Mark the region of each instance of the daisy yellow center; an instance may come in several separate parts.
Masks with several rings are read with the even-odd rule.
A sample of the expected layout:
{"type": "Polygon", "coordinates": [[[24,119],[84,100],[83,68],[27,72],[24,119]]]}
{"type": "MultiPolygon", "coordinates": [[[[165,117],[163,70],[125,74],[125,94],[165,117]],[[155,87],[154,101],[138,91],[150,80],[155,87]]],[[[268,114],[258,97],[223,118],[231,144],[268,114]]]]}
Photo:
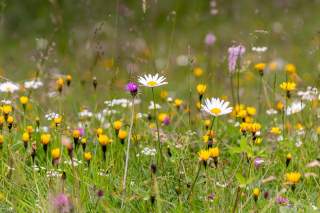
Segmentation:
{"type": "Polygon", "coordinates": [[[157,84],[158,83],[154,81],[150,81],[146,83],[150,86],[156,86],[157,84]]]}
{"type": "Polygon", "coordinates": [[[213,108],[209,111],[212,111],[210,112],[216,115],[220,114],[221,113],[221,109],[217,108],[213,108]]]}

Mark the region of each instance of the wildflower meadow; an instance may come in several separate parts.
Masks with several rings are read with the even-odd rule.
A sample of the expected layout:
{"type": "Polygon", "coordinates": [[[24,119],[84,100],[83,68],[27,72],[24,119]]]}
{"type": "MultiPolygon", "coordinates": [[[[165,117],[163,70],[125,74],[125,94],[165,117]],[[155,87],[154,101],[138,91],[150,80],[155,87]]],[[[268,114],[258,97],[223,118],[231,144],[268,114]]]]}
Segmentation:
{"type": "Polygon", "coordinates": [[[233,1],[205,0],[201,1],[165,0],[114,1],[90,0],[50,0],[36,1],[0,0],[0,212],[212,212],[320,212],[320,33],[320,1],[279,0],[261,1],[253,0],[233,1]]]}

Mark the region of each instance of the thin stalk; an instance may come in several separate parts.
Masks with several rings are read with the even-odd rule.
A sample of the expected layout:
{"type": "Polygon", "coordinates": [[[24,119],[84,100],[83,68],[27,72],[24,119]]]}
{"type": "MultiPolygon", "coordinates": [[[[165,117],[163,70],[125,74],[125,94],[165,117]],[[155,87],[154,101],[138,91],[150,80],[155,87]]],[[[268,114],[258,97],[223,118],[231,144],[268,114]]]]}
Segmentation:
{"type": "Polygon", "coordinates": [[[129,156],[130,144],[132,135],[132,131],[134,118],[134,98],[133,96],[132,100],[131,117],[129,133],[127,148],[126,153],[125,169],[124,173],[123,182],[123,196],[121,206],[122,209],[124,205],[124,201],[126,194],[126,181],[128,169],[129,156]]]}
{"type": "Polygon", "coordinates": [[[237,100],[239,107],[240,105],[240,69],[237,69],[237,100]]]}
{"type": "Polygon", "coordinates": [[[158,150],[160,154],[160,161],[162,165],[162,157],[163,159],[162,152],[160,138],[159,125],[157,117],[157,112],[155,99],[154,90],[152,87],[152,92],[154,107],[154,114],[157,130],[157,136],[158,146],[158,150]]]}
{"type": "Polygon", "coordinates": [[[235,107],[236,102],[235,104],[235,101],[234,86],[233,78],[233,74],[231,73],[230,73],[230,81],[231,91],[232,99],[232,103],[235,107]]]}
{"type": "Polygon", "coordinates": [[[196,183],[200,173],[201,168],[201,164],[199,162],[198,169],[198,170],[195,178],[193,182],[189,193],[187,197],[188,202],[190,198],[193,191],[193,189],[195,185],[195,183],[196,183]]]}

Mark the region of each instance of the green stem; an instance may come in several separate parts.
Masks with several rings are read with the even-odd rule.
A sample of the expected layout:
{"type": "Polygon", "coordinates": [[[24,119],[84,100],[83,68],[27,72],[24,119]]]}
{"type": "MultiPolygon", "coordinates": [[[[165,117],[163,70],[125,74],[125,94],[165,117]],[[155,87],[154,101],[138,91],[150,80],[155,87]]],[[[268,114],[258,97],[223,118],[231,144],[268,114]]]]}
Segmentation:
{"type": "Polygon", "coordinates": [[[198,170],[195,178],[193,182],[189,193],[187,197],[188,202],[190,198],[194,188],[195,184],[196,183],[200,173],[201,168],[201,164],[199,162],[198,169],[198,170]]]}
{"type": "Polygon", "coordinates": [[[123,196],[121,206],[122,209],[124,205],[124,201],[126,193],[126,182],[128,167],[129,157],[130,143],[132,135],[132,131],[134,118],[134,96],[132,99],[132,104],[131,117],[129,133],[128,140],[126,155],[125,168],[123,182],[123,196]]]}
{"type": "Polygon", "coordinates": [[[162,160],[163,158],[162,153],[162,149],[160,139],[159,125],[157,117],[157,112],[155,99],[154,90],[152,87],[153,105],[154,103],[154,114],[157,130],[157,138],[158,146],[158,150],[160,154],[160,161],[162,165],[162,160]]]}

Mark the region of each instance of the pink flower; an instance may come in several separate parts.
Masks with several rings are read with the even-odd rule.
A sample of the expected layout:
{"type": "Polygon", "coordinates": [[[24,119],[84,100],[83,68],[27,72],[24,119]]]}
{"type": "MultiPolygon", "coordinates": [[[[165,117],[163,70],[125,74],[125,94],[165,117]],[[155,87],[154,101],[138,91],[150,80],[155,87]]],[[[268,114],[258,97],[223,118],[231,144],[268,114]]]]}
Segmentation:
{"type": "Polygon", "coordinates": [[[245,48],[243,45],[239,45],[237,46],[233,46],[229,47],[228,52],[228,64],[229,72],[233,73],[235,71],[237,63],[245,52],[246,49],[245,48]]]}
{"type": "Polygon", "coordinates": [[[212,33],[208,33],[205,38],[205,43],[207,46],[211,46],[215,43],[216,39],[215,35],[212,33]]]}
{"type": "Polygon", "coordinates": [[[59,212],[64,213],[71,212],[72,208],[72,205],[68,197],[68,196],[63,193],[58,194],[55,198],[54,196],[53,202],[54,206],[58,211],[59,212]]]}

